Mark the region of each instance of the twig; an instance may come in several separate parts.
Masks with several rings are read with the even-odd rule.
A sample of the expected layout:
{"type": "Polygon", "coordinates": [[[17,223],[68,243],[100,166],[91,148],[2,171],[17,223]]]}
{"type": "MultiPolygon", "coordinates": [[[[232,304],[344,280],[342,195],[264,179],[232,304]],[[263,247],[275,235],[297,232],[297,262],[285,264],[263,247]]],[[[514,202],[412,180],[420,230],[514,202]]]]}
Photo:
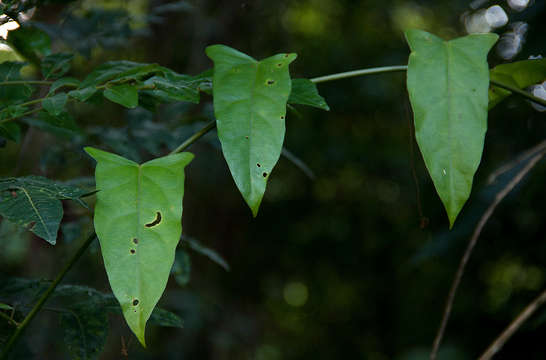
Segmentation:
{"type": "Polygon", "coordinates": [[[488,184],[493,183],[498,177],[514,168],[523,162],[527,160],[533,155],[546,149],[546,139],[538,144],[527,150],[523,152],[519,155],[515,159],[500,167],[492,173],[490,175],[487,180],[488,184]]]}
{"type": "Polygon", "coordinates": [[[472,252],[481,233],[485,225],[499,204],[542,158],[546,151],[543,151],[531,158],[524,168],[496,195],[494,200],[482,216],[474,231],[456,272],[446,303],[441,324],[436,335],[430,355],[430,360],[435,360],[449,319],[457,289],[459,285],[472,252]]]}
{"type": "Polygon", "coordinates": [[[7,322],[15,326],[16,326],[20,325],[10,316],[9,316],[3,312],[0,311],[0,317],[4,318],[7,322]]]}
{"type": "Polygon", "coordinates": [[[283,156],[290,161],[297,167],[311,180],[315,180],[316,178],[315,174],[314,173],[311,168],[300,159],[287,149],[283,147],[282,150],[281,155],[283,156]]]}
{"type": "Polygon", "coordinates": [[[216,127],[216,121],[214,120],[207,124],[184,142],[169,154],[170,155],[178,153],[183,151],[189,147],[196,141],[203,136],[216,127]]]}
{"type": "Polygon", "coordinates": [[[506,342],[522,325],[538,308],[546,302],[546,289],[540,295],[527,306],[493,342],[479,358],[479,360],[489,360],[503,347],[506,342]]]}

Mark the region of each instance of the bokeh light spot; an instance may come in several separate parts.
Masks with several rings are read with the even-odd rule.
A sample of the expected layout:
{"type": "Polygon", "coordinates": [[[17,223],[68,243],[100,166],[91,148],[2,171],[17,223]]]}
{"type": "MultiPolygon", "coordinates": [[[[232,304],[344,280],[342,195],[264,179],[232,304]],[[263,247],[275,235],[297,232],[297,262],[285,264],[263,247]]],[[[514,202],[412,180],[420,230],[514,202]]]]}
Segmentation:
{"type": "Polygon", "coordinates": [[[286,302],[288,304],[295,307],[299,307],[304,306],[308,299],[308,289],[306,285],[300,282],[291,282],[286,284],[283,291],[283,295],[286,302]]]}

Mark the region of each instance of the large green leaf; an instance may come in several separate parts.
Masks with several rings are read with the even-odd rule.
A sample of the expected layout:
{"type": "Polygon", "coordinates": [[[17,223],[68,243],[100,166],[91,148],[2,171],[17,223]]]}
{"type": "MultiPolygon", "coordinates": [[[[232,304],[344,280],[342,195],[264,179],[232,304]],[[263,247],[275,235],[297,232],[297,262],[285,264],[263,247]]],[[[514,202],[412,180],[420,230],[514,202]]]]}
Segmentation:
{"type": "Polygon", "coordinates": [[[229,47],[221,45],[213,45],[206,48],[206,53],[214,62],[213,91],[214,109],[217,120],[218,134],[224,155],[236,184],[255,217],[256,216],[265,191],[267,181],[272,170],[280,156],[284,139],[286,106],[291,90],[291,83],[288,65],[296,58],[296,54],[279,54],[260,61],[229,47]]]}
{"type": "Polygon", "coordinates": [[[487,60],[487,54],[499,36],[493,34],[474,34],[449,41],[445,41],[429,33],[418,30],[408,30],[405,34],[411,50],[407,74],[407,86],[414,114],[416,139],[437,191],[445,207],[452,227],[457,216],[470,194],[474,175],[481,160],[487,123],[487,114],[489,75],[487,60]]]}
{"type": "Polygon", "coordinates": [[[312,106],[324,110],[329,111],[330,109],[325,100],[319,93],[315,83],[307,79],[302,78],[300,79],[293,79],[291,93],[288,102],[291,104],[298,104],[312,106]]]}
{"type": "Polygon", "coordinates": [[[181,232],[182,201],[184,189],[184,168],[194,156],[189,153],[176,154],[152,160],[141,165],[116,155],[89,147],[84,149],[97,161],[95,178],[98,191],[94,218],[95,228],[100,242],[106,270],[113,291],[121,306],[126,321],[141,343],[145,346],[145,325],[165,288],[174,259],[176,246],[180,238],[181,232]]]}
{"type": "Polygon", "coordinates": [[[32,176],[17,178],[8,178],[0,179],[0,215],[21,226],[27,227],[36,235],[54,245],[56,243],[57,233],[63,214],[63,208],[60,200],[67,199],[74,200],[83,206],[87,205],[80,199],[88,192],[78,188],[57,183],[43,177],[32,176]]]}
{"type": "MultiPolygon", "coordinates": [[[[525,60],[506,64],[502,64],[495,67],[490,71],[490,76],[491,80],[496,80],[517,88],[522,89],[537,83],[543,82],[546,78],[546,59],[535,59],[533,60],[525,60]]],[[[489,109],[491,109],[512,93],[509,91],[492,85],[489,91],[489,109]]]]}

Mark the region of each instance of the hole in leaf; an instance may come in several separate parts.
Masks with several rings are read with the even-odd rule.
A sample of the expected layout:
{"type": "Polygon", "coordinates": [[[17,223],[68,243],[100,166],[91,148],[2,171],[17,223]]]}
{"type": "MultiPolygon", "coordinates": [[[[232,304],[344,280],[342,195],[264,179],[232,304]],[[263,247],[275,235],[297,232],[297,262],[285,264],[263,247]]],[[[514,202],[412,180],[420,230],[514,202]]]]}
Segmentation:
{"type": "Polygon", "coordinates": [[[275,83],[275,81],[270,79],[266,81],[267,85],[271,85],[275,83]]]}
{"type": "Polygon", "coordinates": [[[263,172],[263,174],[262,174],[264,178],[267,177],[268,173],[267,175],[267,172],[263,172]]]}
{"type": "Polygon", "coordinates": [[[136,250],[134,249],[130,249],[130,253],[133,254],[137,253],[136,252],[136,250]]]}
{"type": "Polygon", "coordinates": [[[132,303],[133,306],[137,306],[139,304],[139,300],[138,299],[134,299],[132,303]]]}
{"type": "Polygon", "coordinates": [[[157,225],[161,222],[162,218],[161,214],[159,211],[156,213],[156,217],[154,221],[150,223],[146,224],[144,225],[149,228],[157,225]]]}
{"type": "Polygon", "coordinates": [[[285,119],[285,116],[283,115],[281,115],[280,119],[283,120],[285,119]]]}
{"type": "Polygon", "coordinates": [[[283,64],[282,63],[278,63],[277,66],[278,67],[282,67],[283,64]]]}
{"type": "Polygon", "coordinates": [[[259,163],[255,164],[258,166],[256,167],[261,167],[261,164],[259,163]]]}
{"type": "Polygon", "coordinates": [[[132,240],[134,244],[138,244],[139,240],[137,238],[133,238],[132,240]]]}

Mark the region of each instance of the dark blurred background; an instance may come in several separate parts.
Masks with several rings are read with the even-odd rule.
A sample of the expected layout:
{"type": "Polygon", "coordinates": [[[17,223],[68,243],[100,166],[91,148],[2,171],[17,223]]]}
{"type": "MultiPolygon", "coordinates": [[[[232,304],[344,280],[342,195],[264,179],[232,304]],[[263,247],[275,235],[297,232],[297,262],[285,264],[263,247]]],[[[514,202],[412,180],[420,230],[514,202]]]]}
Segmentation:
{"type": "MultiPolygon", "coordinates": [[[[148,349],[139,346],[120,317],[111,317],[108,342],[101,359],[121,359],[122,336],[131,359],[332,359],[409,360],[426,359],[439,323],[453,275],[475,224],[495,195],[516,173],[511,171],[490,185],[486,179],[494,170],[545,138],[546,114],[533,109],[526,101],[513,97],[491,110],[484,154],[470,199],[450,232],[447,217],[426,170],[410,131],[411,117],[403,73],[392,73],[320,84],[319,90],[330,106],[331,112],[301,106],[288,113],[285,146],[315,172],[312,180],[283,156],[272,174],[258,217],[254,219],[234,184],[213,133],[189,148],[197,156],[187,169],[182,232],[220,253],[232,267],[229,272],[199,254],[191,253],[191,280],[183,287],[172,278],[159,305],[183,317],[184,329],[148,326],[148,349]]],[[[123,59],[161,64],[183,74],[196,74],[212,66],[203,49],[216,42],[228,45],[260,59],[282,51],[299,53],[291,68],[292,77],[311,77],[368,67],[406,64],[409,53],[403,34],[404,29],[418,27],[448,39],[466,34],[489,6],[502,5],[510,22],[492,31],[511,37],[501,46],[516,46],[510,53],[497,48],[490,54],[490,65],[541,55],[545,51],[546,5],[543,0],[531,2],[521,9],[511,7],[513,2],[324,0],[274,1],[195,0],[189,1],[133,0],[57,3],[37,9],[29,19],[51,35],[55,51],[77,52],[70,75],[81,79],[95,66],[107,60],[123,59]]],[[[546,168],[543,161],[497,209],[481,236],[459,289],[440,355],[443,360],[476,358],[524,307],[544,288],[546,280],[545,192],[546,168]]],[[[153,113],[141,108],[129,111],[107,101],[94,105],[74,104],[70,110],[85,136],[58,137],[38,129],[27,129],[20,143],[9,142],[0,152],[0,176],[42,175],[59,180],[93,176],[94,162],[81,151],[84,145],[98,146],[141,162],[166,153],[212,117],[211,97],[204,96],[201,105],[169,104],[153,113]]],[[[3,274],[52,279],[92,227],[91,213],[66,202],[62,231],[55,247],[3,223],[0,229],[0,266],[3,274]]],[[[546,315],[544,311],[533,317],[507,344],[495,359],[545,359],[546,315]]],[[[68,359],[55,317],[44,310],[27,331],[26,344],[37,359],[68,359]]],[[[110,291],[98,245],[94,245],[64,281],[110,291]]],[[[2,60],[18,57],[3,47],[2,60]]]]}

